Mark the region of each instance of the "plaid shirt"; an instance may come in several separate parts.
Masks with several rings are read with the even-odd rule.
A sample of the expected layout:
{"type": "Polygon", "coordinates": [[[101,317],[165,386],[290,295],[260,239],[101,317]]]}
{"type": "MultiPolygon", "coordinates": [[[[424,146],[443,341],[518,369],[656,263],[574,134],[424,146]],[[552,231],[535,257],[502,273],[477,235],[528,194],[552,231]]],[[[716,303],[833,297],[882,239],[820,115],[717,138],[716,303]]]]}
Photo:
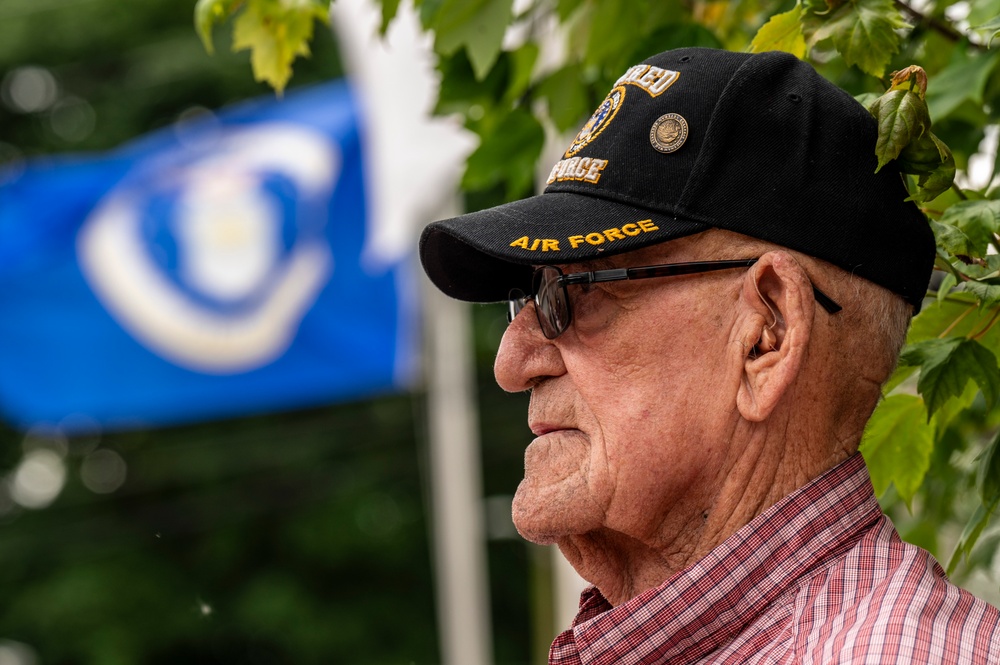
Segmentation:
{"type": "Polygon", "coordinates": [[[786,664],[1000,664],[1000,611],[950,583],[939,565],[926,551],[901,541],[890,521],[880,512],[862,456],[856,455],[780,501],[726,540],[698,563],[614,609],[593,586],[584,592],[574,626],[557,637],[550,651],[550,664],[610,665],[667,663],[786,664]]]}

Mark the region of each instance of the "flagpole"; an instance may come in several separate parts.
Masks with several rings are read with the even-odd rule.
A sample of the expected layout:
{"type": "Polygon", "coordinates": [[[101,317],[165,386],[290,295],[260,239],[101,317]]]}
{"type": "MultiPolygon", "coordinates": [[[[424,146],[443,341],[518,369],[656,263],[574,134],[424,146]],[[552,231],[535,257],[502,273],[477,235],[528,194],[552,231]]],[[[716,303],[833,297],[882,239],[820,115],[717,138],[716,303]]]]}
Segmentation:
{"type": "MultiPolygon", "coordinates": [[[[362,111],[366,153],[369,220],[363,260],[376,271],[388,258],[409,256],[416,242],[414,231],[428,221],[446,216],[442,207],[458,208],[454,193],[466,157],[476,142],[456,118],[432,118],[439,84],[431,36],[425,33],[412,2],[402,1],[387,33],[380,36],[381,8],[371,0],[339,0],[331,5],[331,15],[362,111]]],[[[443,665],[490,665],[492,656],[480,455],[468,307],[444,297],[423,278],[421,284],[427,357],[425,365],[426,378],[434,560],[440,652],[443,665]]]]}
{"type": "Polygon", "coordinates": [[[443,665],[489,665],[492,660],[486,545],[483,514],[481,457],[475,394],[471,323],[468,305],[444,296],[423,278],[425,328],[428,341],[427,380],[433,527],[439,633],[443,665]]]}

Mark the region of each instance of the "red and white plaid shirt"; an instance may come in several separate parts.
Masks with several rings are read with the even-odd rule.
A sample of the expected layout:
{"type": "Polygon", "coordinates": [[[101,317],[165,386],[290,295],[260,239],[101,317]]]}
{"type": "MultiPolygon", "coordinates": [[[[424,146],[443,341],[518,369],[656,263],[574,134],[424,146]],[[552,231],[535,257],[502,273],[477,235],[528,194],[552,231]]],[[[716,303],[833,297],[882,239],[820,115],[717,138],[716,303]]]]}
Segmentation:
{"type": "Polygon", "coordinates": [[[938,563],[926,551],[901,541],[890,521],[880,511],[862,457],[857,454],[785,498],[739,530],[698,563],[614,609],[593,586],[582,594],[579,612],[571,628],[558,636],[550,650],[550,664],[622,665],[664,663],[877,665],[1000,664],[1000,611],[950,583],[938,563]]]}

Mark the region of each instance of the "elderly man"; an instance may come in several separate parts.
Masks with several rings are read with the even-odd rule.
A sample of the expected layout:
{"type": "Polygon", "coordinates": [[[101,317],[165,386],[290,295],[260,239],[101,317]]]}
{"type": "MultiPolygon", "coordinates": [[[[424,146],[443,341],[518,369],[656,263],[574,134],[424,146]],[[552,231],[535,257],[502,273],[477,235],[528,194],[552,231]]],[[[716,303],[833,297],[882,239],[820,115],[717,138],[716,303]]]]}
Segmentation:
{"type": "Polygon", "coordinates": [[[574,627],[558,636],[549,655],[552,663],[1000,663],[1000,613],[950,583],[929,553],[902,542],[879,508],[857,446],[928,284],[935,250],[932,232],[889,166],[875,174],[876,123],[863,107],[796,58],[782,53],[742,54],[694,48],[665,52],[625,72],[552,170],[543,195],[429,225],[421,241],[421,259],[434,284],[453,297],[478,302],[509,300],[511,319],[496,360],[496,379],[506,391],[531,391],[528,423],[533,433],[513,508],[516,527],[531,542],[553,543],[593,587],[584,592],[574,627]]]}

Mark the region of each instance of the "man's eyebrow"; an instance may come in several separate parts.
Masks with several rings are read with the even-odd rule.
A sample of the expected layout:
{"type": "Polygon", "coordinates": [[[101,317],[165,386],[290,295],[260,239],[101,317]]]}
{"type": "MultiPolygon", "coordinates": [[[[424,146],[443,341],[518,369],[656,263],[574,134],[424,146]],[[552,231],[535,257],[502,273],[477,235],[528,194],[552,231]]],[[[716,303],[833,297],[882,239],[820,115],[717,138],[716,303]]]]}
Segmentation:
{"type": "Polygon", "coordinates": [[[592,270],[600,270],[611,269],[621,267],[619,263],[615,261],[611,256],[606,258],[602,258],[596,259],[590,263],[592,270]]]}

